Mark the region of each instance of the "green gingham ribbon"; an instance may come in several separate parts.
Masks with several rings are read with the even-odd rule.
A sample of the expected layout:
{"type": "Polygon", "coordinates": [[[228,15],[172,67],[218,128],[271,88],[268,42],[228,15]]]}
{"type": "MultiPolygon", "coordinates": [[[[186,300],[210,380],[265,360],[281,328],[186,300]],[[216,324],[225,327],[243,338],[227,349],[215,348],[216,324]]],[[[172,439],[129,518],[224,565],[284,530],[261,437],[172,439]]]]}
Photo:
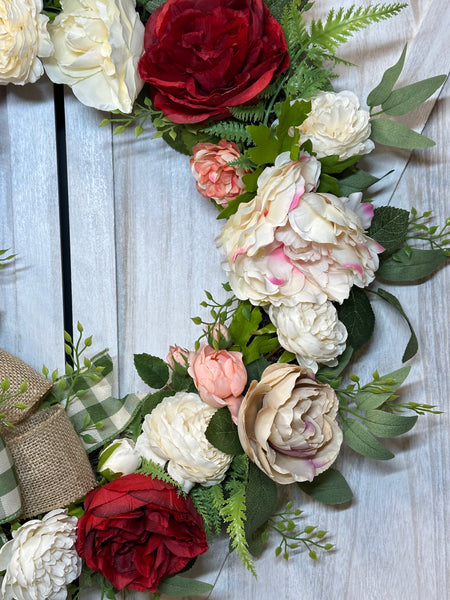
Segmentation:
{"type": "Polygon", "coordinates": [[[22,508],[19,485],[16,474],[11,455],[2,437],[0,435],[0,524],[11,521],[20,515],[22,508]]]}

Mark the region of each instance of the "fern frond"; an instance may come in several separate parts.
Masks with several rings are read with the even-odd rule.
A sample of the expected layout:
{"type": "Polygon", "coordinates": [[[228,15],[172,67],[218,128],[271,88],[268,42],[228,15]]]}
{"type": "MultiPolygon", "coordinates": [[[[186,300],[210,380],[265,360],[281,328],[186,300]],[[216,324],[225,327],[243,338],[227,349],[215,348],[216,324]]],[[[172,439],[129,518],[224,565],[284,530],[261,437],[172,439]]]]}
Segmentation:
{"type": "Polygon", "coordinates": [[[244,155],[240,155],[238,158],[228,163],[229,166],[238,167],[242,168],[247,171],[253,171],[256,167],[256,165],[249,158],[244,155]]]}
{"type": "Polygon", "coordinates": [[[336,12],[332,8],[324,24],[321,20],[313,20],[311,26],[311,42],[326,48],[332,53],[354,33],[366,27],[372,23],[387,19],[399,13],[401,9],[408,5],[396,3],[394,4],[377,4],[366,7],[356,7],[353,5],[345,11],[342,7],[336,12]]]}
{"type": "Polygon", "coordinates": [[[281,22],[290,56],[295,56],[301,48],[307,48],[310,41],[310,37],[307,31],[305,22],[302,16],[300,6],[301,3],[297,0],[293,0],[290,6],[285,8],[281,22]]]}
{"type": "Polygon", "coordinates": [[[220,514],[227,526],[227,533],[229,534],[231,546],[234,549],[246,568],[256,577],[256,573],[254,565],[251,559],[245,534],[246,504],[245,500],[246,484],[245,482],[234,480],[230,480],[227,484],[230,494],[229,498],[225,501],[220,514]]]}
{"type": "Polygon", "coordinates": [[[208,537],[220,534],[222,522],[220,511],[224,503],[222,488],[220,484],[217,484],[211,487],[196,486],[191,490],[190,495],[198,511],[203,516],[203,523],[205,531],[208,537]]]}
{"type": "Polygon", "coordinates": [[[309,65],[304,61],[295,68],[284,89],[287,96],[291,98],[298,98],[307,99],[317,95],[320,91],[331,90],[330,78],[332,77],[332,69],[327,70],[309,65]]]}
{"type": "Polygon", "coordinates": [[[239,142],[250,143],[251,139],[249,133],[248,133],[244,124],[236,121],[226,120],[214,124],[200,130],[201,131],[210,135],[217,136],[223,139],[226,139],[230,141],[239,142]]]}
{"type": "Polygon", "coordinates": [[[182,487],[180,483],[176,481],[165,471],[163,467],[157,464],[150,460],[143,459],[141,468],[137,472],[153,478],[161,480],[167,483],[170,483],[179,488],[179,493],[182,493],[182,487]]]}
{"type": "Polygon", "coordinates": [[[248,470],[249,460],[247,454],[241,454],[235,456],[228,471],[227,476],[229,479],[226,484],[226,488],[228,491],[228,483],[232,487],[229,489],[234,489],[232,484],[234,481],[243,482],[247,485],[248,475],[248,470]]]}
{"type": "Polygon", "coordinates": [[[259,122],[263,119],[265,112],[265,103],[261,102],[257,104],[252,106],[244,106],[232,107],[229,109],[232,115],[237,119],[244,122],[248,123],[252,123],[259,122]]]}

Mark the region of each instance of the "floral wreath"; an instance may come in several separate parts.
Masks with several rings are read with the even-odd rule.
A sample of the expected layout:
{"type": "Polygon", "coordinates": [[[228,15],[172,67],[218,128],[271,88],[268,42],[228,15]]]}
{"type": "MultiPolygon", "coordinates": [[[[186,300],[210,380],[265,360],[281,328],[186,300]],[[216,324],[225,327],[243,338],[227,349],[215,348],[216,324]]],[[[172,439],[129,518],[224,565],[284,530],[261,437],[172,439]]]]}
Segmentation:
{"type": "MultiPolygon", "coordinates": [[[[2,349],[0,355],[0,597],[6,600],[82,599],[85,589],[98,588],[102,597],[118,599],[120,590],[176,595],[208,593],[213,586],[178,575],[208,550],[208,540],[225,527],[232,547],[252,574],[255,570],[252,557],[260,554],[271,533],[280,536],[275,552],[287,558],[294,549],[304,546],[312,559],[333,547],[324,530],[299,524],[300,511],[289,504],[278,510],[278,486],[296,483],[308,495],[328,504],[348,503],[353,494],[341,473],[333,465],[343,444],[372,459],[387,460],[394,456],[379,440],[409,432],[420,414],[438,412],[433,405],[402,401],[399,389],[410,371],[407,365],[363,383],[355,373],[343,380],[353,355],[369,341],[376,323],[369,298],[374,294],[401,313],[411,334],[401,360],[406,363],[418,350],[418,339],[398,298],[378,285],[378,281],[416,283],[431,275],[449,260],[448,219],[442,227],[429,224],[430,214],[388,206],[374,207],[362,194],[379,179],[359,167],[359,160],[378,143],[406,149],[428,148],[435,142],[392,119],[423,104],[444,82],[444,75],[396,88],[407,49],[367,97],[367,112],[352,91],[334,92],[331,84],[338,46],[363,27],[396,15],[405,5],[399,3],[331,11],[326,20],[307,25],[303,15],[314,4],[305,0],[153,0],[53,0],[19,0],[0,6],[0,17],[7,35],[0,62],[0,84],[34,83],[45,71],[52,82],[69,85],[80,102],[114,114],[100,125],[114,124],[116,134],[133,124],[138,137],[150,116],[159,137],[188,156],[199,193],[216,204],[225,223],[217,240],[228,282],[228,298],[220,304],[207,292],[208,320],[193,318],[203,331],[192,350],[172,346],[166,360],[146,354],[135,355],[136,370],[152,392],[118,399],[111,395],[112,362],[106,352],[87,358],[92,341],[79,323],[77,336],[65,335],[67,362],[64,375],[44,367],[42,375],[2,349]]],[[[0,266],[14,257],[1,250],[0,266]]]]}

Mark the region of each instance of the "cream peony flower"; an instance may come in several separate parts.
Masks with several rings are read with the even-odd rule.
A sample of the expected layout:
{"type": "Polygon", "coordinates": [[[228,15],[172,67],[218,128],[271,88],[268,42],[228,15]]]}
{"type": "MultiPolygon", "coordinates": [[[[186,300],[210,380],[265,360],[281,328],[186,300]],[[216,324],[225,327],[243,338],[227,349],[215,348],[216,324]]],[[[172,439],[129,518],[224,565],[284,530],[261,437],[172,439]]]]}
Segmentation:
{"type": "Polygon", "coordinates": [[[98,471],[108,479],[108,471],[118,476],[134,473],[141,463],[141,459],[139,455],[136,451],[134,442],[126,438],[120,438],[111,442],[99,455],[98,471]]]}
{"type": "Polygon", "coordinates": [[[40,14],[43,8],[43,0],[16,0],[12,1],[0,2],[0,85],[11,83],[21,85],[36,82],[44,72],[43,66],[39,58],[50,56],[53,51],[53,47],[46,27],[49,18],[44,15],[40,14]]]}
{"type": "Polygon", "coordinates": [[[35,600],[39,599],[52,600],[66,600],[67,594],[66,586],[77,578],[81,572],[82,561],[75,549],[77,518],[72,516],[68,516],[65,510],[58,509],[50,512],[44,516],[42,520],[34,519],[28,521],[13,533],[13,539],[6,543],[0,550],[0,571],[6,570],[0,592],[1,600],[35,600]]]}
{"type": "Polygon", "coordinates": [[[98,109],[108,111],[117,109],[125,113],[131,112],[133,103],[144,83],[138,75],[137,64],[143,50],[144,27],[135,9],[135,0],[61,0],[62,11],[49,26],[50,34],[55,47],[53,56],[44,61],[46,73],[53,82],[69,85],[80,102],[98,109]]]}
{"type": "Polygon", "coordinates": [[[305,121],[298,128],[300,133],[299,146],[309,139],[312,143],[313,149],[318,158],[337,154],[341,160],[357,155],[369,154],[374,148],[374,143],[369,139],[371,131],[369,112],[361,109],[359,101],[355,94],[349,91],[343,91],[338,93],[332,92],[322,92],[312,99],[311,106],[311,112],[305,121]]]}
{"type": "Polygon", "coordinates": [[[298,362],[316,372],[320,363],[331,367],[337,364],[337,358],[346,348],[347,331],[343,323],[338,320],[337,311],[331,302],[327,301],[323,304],[301,303],[293,307],[283,306],[278,307],[270,306],[268,312],[272,323],[276,326],[279,342],[285,349],[295,354],[298,362]]]}
{"type": "MultiPolygon", "coordinates": [[[[347,298],[353,285],[365,287],[373,280],[379,262],[377,254],[384,249],[365,234],[360,217],[361,194],[348,199],[310,191],[316,178],[310,176],[308,185],[302,174],[307,169],[310,175],[319,173],[311,173],[318,163],[314,158],[302,156],[303,162],[292,162],[288,154],[284,153],[278,157],[274,167],[265,169],[259,178],[257,196],[248,203],[243,203],[225,225],[218,242],[226,256],[223,266],[235,295],[240,299],[248,299],[255,305],[268,304],[294,306],[301,302],[323,304],[327,299],[340,302],[347,298]]],[[[368,203],[366,213],[372,208],[368,203]]]]}
{"type": "Polygon", "coordinates": [[[145,459],[150,460],[162,466],[168,462],[167,470],[170,476],[182,485],[185,492],[189,492],[195,482],[208,487],[222,481],[232,460],[231,456],[216,449],[206,438],[205,432],[211,418],[216,410],[202,401],[196,393],[179,392],[172,396],[163,399],[150,414],[146,415],[142,428],[142,433],[138,438],[136,444],[136,451],[145,459]]]}
{"type": "Polygon", "coordinates": [[[243,401],[239,415],[238,431],[241,444],[250,459],[275,482],[282,484],[289,484],[295,482],[312,481],[314,477],[329,468],[338,455],[343,437],[342,433],[335,419],[338,407],[338,399],[330,385],[314,381],[314,373],[305,367],[286,364],[273,364],[263,372],[260,382],[253,381],[243,401]]]}

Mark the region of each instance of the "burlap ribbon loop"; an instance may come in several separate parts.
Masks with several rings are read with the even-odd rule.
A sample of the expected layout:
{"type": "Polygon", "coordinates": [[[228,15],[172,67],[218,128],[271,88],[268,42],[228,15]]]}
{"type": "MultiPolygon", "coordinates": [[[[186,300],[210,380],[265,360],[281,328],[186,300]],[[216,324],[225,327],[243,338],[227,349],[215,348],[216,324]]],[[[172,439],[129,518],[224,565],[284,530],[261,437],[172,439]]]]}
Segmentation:
{"type": "Polygon", "coordinates": [[[80,440],[62,406],[55,405],[32,415],[28,420],[5,432],[3,436],[14,462],[21,489],[23,513],[20,518],[29,518],[69,504],[79,499],[96,486],[96,480],[85,451],[80,440]]]}

